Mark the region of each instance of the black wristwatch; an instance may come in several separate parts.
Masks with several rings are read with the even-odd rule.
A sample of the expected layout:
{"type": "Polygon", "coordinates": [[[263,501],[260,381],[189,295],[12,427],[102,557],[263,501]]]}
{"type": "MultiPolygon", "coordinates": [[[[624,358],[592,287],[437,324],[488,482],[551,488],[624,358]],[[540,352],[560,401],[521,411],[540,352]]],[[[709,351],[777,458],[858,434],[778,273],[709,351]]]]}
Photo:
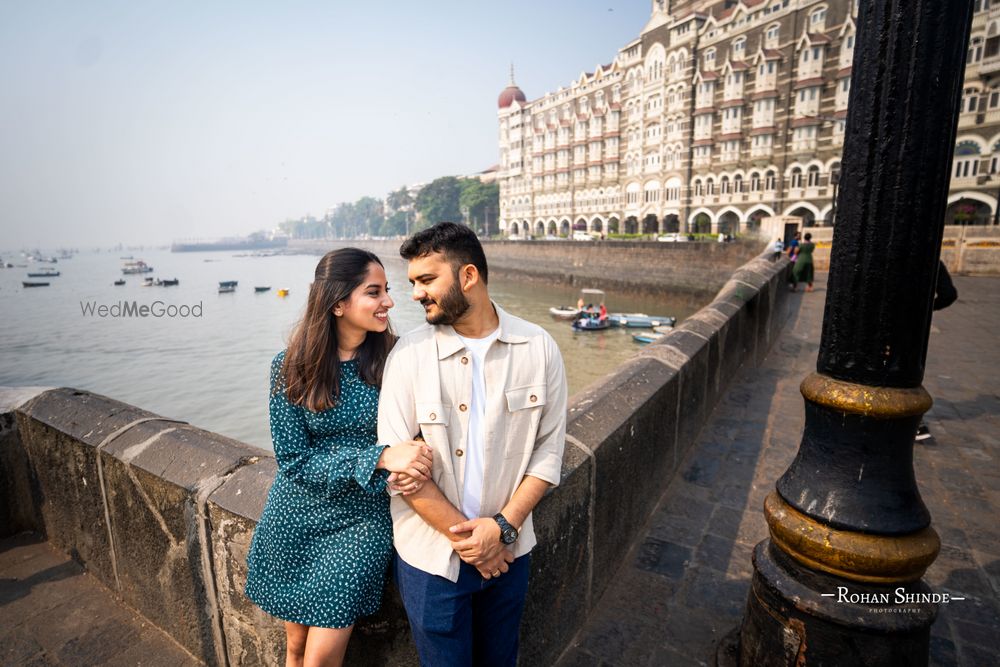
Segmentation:
{"type": "Polygon", "coordinates": [[[501,529],[500,540],[504,545],[511,545],[518,539],[518,530],[511,525],[503,515],[502,513],[497,513],[493,518],[501,529]]]}

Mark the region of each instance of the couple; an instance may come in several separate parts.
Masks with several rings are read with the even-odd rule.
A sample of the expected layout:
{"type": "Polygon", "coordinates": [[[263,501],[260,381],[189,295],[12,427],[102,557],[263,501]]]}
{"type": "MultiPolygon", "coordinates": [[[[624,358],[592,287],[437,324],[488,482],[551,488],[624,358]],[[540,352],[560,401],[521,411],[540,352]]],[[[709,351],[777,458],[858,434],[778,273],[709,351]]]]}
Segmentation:
{"type": "Polygon", "coordinates": [[[422,665],[512,665],[516,663],[519,624],[526,594],[534,536],[530,513],[548,488],[559,483],[564,442],[567,389],[561,355],[553,339],[539,327],[508,314],[491,301],[487,288],[488,270],[482,246],[469,227],[442,222],[411,237],[401,245],[414,298],[425,308],[426,324],[396,340],[386,316],[393,303],[382,264],[372,252],[351,248],[330,252],[318,263],[304,318],[272,365],[270,407],[272,438],[279,469],[248,553],[247,596],[265,611],[285,621],[287,640],[286,665],[341,665],[355,620],[378,611],[393,550],[396,579],[422,665]]]}

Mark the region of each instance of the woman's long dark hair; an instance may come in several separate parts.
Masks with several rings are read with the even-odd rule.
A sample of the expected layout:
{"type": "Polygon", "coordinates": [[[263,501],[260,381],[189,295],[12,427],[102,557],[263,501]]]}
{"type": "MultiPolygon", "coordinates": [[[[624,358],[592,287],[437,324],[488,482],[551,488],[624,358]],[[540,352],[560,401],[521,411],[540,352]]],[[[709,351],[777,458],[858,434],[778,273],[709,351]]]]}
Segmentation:
{"type": "MultiPolygon", "coordinates": [[[[295,328],[289,341],[282,368],[285,388],[289,401],[315,412],[334,407],[340,392],[340,367],[337,325],[333,311],[337,303],[349,299],[353,291],[364,281],[371,263],[382,264],[378,257],[369,251],[356,248],[343,248],[327,253],[319,262],[315,271],[315,278],[310,288],[305,315],[295,328]]],[[[396,339],[391,327],[382,332],[368,332],[357,354],[359,375],[369,385],[380,387],[386,359],[396,339]]]]}

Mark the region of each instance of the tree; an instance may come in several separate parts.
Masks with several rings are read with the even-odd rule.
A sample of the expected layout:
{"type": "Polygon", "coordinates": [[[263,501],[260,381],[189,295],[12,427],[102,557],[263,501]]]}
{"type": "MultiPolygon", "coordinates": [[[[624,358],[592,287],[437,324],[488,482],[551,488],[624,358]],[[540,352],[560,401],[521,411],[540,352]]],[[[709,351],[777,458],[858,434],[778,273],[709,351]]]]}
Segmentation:
{"type": "Polygon", "coordinates": [[[397,211],[385,218],[381,226],[380,233],[381,236],[389,237],[405,235],[407,232],[408,214],[404,211],[397,211]]]}
{"type": "Polygon", "coordinates": [[[460,205],[461,186],[458,178],[449,176],[436,179],[421,190],[417,197],[415,205],[421,217],[420,227],[425,228],[442,221],[458,222],[462,220],[460,205]]]}
{"type": "Polygon", "coordinates": [[[461,184],[460,207],[468,216],[467,224],[477,232],[481,231],[485,235],[493,234],[493,227],[497,221],[499,205],[499,188],[496,183],[486,184],[477,179],[462,179],[461,184]]]}
{"type": "Polygon", "coordinates": [[[353,206],[356,224],[356,232],[355,236],[374,236],[379,234],[384,218],[382,201],[369,196],[366,196],[359,199],[353,206]]]}

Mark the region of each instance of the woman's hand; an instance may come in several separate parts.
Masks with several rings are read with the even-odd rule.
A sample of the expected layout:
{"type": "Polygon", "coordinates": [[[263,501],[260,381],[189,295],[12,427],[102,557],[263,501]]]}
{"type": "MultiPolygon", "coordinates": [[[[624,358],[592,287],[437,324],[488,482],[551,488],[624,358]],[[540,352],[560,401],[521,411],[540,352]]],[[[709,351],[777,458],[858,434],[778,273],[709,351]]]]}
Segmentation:
{"type": "Polygon", "coordinates": [[[423,486],[425,482],[416,480],[403,473],[393,473],[389,476],[387,481],[391,490],[397,491],[401,492],[403,496],[411,495],[419,491],[423,486]]]}
{"type": "Polygon", "coordinates": [[[379,458],[377,467],[388,470],[393,473],[402,473],[417,481],[424,481],[429,480],[433,463],[432,452],[431,448],[424,443],[415,441],[403,441],[393,446],[384,448],[379,458]]]}

